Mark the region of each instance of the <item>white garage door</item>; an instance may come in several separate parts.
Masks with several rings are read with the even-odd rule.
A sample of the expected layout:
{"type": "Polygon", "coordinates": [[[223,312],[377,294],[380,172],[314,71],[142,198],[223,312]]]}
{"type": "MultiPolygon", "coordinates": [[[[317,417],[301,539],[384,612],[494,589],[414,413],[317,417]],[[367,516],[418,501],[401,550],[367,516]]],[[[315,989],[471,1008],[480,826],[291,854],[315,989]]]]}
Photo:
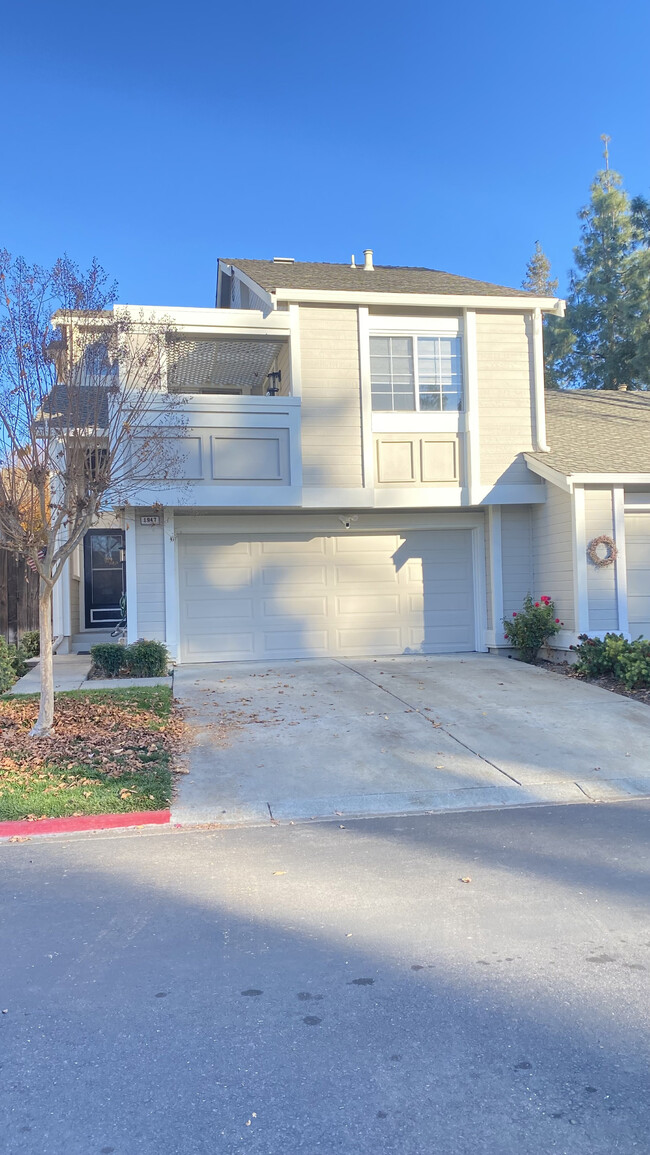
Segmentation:
{"type": "Polygon", "coordinates": [[[308,534],[271,534],[259,537],[207,534],[180,534],[181,655],[185,661],[235,660],[337,655],[376,655],[470,651],[475,649],[471,532],[465,529],[392,534],[315,537],[308,534]]]}
{"type": "Polygon", "coordinates": [[[625,514],[626,555],[627,565],[629,629],[633,639],[641,634],[650,639],[650,514],[646,513],[625,514]]]}

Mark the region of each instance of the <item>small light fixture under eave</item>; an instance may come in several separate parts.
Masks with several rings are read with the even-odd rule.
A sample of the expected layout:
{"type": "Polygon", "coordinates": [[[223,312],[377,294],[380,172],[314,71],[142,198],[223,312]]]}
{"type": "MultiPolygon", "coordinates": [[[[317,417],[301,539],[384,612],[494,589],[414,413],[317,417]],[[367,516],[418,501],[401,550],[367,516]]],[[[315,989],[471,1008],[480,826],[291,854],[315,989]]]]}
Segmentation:
{"type": "Polygon", "coordinates": [[[350,529],[352,524],[358,520],[358,514],[339,514],[338,519],[345,529],[350,529]]]}

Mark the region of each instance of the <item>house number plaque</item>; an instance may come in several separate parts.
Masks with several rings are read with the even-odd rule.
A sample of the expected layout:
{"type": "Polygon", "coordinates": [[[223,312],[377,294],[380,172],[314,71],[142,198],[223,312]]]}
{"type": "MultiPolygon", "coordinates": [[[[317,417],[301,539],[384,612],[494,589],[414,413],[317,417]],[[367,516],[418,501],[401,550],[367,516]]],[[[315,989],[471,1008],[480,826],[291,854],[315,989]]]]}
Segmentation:
{"type": "Polygon", "coordinates": [[[160,523],[160,515],[144,515],[140,517],[140,525],[150,526],[159,525],[160,523]]]}

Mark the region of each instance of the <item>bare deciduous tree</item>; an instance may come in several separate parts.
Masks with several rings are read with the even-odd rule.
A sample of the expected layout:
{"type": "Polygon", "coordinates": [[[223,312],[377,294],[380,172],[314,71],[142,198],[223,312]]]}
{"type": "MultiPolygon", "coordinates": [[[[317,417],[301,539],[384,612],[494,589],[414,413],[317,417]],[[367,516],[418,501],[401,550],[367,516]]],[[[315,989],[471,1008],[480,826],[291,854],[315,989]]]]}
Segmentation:
{"type": "Polygon", "coordinates": [[[41,694],[39,715],[32,734],[48,735],[54,722],[52,646],[52,592],[67,560],[102,513],[132,503],[144,485],[178,476],[183,469],[176,436],[183,421],[181,396],[165,393],[165,349],[172,326],[165,320],[109,304],[115,299],[115,289],[96,260],[85,272],[65,256],[51,268],[34,267],[4,251],[0,255],[0,542],[29,561],[39,576],[39,597],[41,694]]]}

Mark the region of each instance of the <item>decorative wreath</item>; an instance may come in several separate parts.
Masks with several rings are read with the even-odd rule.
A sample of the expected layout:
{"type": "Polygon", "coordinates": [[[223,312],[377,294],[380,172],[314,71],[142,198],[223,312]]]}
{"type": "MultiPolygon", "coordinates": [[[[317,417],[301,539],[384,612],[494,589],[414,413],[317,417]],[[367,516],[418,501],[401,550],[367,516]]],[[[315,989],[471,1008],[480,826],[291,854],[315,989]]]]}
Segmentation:
{"type": "Polygon", "coordinates": [[[606,567],[613,564],[617,558],[617,548],[615,542],[609,535],[604,534],[593,539],[589,544],[587,552],[592,563],[599,568],[606,567]],[[599,547],[605,546],[607,551],[604,556],[598,552],[599,547]]]}

